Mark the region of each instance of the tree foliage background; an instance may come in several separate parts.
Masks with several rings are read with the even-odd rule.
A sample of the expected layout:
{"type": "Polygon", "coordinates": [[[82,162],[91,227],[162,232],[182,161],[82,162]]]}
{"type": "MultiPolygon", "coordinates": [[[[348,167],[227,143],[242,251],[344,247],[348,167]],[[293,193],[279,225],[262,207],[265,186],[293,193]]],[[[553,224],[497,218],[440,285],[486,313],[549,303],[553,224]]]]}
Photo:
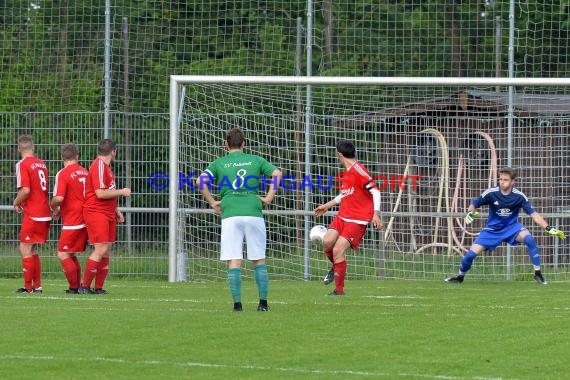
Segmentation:
{"type": "MultiPolygon", "coordinates": [[[[301,74],[307,73],[306,50],[307,2],[297,0],[236,1],[202,0],[168,1],[146,0],[111,0],[111,39],[112,111],[122,111],[127,103],[129,112],[164,113],[168,108],[168,75],[174,74],[294,75],[298,58],[301,74]],[[301,57],[297,55],[297,18],[303,26],[301,57]]],[[[497,21],[502,30],[500,59],[502,76],[506,76],[508,53],[508,1],[412,0],[379,2],[371,0],[314,1],[313,37],[311,71],[318,76],[496,76],[495,54],[497,21]]],[[[27,112],[101,111],[103,106],[105,2],[90,0],[2,0],[0,4],[2,31],[0,70],[0,111],[27,112]]],[[[563,77],[568,75],[570,1],[516,1],[515,75],[522,77],[563,77]]]]}

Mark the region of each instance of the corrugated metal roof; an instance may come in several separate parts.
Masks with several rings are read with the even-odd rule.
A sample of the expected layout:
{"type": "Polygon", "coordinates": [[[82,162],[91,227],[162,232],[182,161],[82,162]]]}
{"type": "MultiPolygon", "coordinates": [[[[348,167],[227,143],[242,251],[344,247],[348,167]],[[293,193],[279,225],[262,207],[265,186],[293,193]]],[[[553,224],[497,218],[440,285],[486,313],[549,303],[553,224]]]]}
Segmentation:
{"type": "MultiPolygon", "coordinates": [[[[507,114],[509,96],[508,92],[501,92],[474,90],[461,90],[448,96],[438,97],[411,103],[403,103],[398,106],[355,115],[351,117],[344,117],[333,120],[338,127],[357,126],[366,122],[383,120],[414,115],[431,115],[435,114],[468,117],[472,115],[491,117],[495,116],[502,117],[507,114]]],[[[570,95],[550,95],[514,94],[513,99],[514,113],[515,117],[535,117],[545,119],[551,118],[570,117],[570,95]]]]}
{"type": "MultiPolygon", "coordinates": [[[[515,94],[513,96],[513,105],[516,111],[520,111],[544,116],[551,116],[570,115],[570,95],[546,95],[524,94],[515,94]]],[[[480,99],[489,102],[495,103],[502,106],[507,110],[508,106],[509,94],[505,92],[498,92],[474,90],[466,90],[465,92],[468,96],[480,99]]]]}

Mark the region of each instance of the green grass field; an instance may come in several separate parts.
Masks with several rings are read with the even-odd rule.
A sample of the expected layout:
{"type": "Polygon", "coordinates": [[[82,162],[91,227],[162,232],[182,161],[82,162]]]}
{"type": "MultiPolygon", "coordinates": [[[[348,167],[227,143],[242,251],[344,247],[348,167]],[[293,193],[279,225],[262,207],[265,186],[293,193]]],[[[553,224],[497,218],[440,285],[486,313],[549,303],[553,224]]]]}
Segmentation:
{"type": "Polygon", "coordinates": [[[44,281],[44,294],[17,295],[13,291],[22,284],[20,279],[0,279],[0,378],[5,379],[367,379],[569,379],[568,358],[570,351],[570,302],[570,283],[562,282],[541,286],[529,281],[468,281],[458,286],[436,281],[348,281],[346,297],[325,296],[330,289],[317,281],[274,281],[270,283],[270,313],[256,312],[257,299],[255,287],[249,278],[244,281],[244,313],[234,313],[225,282],[177,283],[154,281],[110,279],[107,287],[111,294],[102,296],[64,294],[65,280],[51,279],[44,281]]]}

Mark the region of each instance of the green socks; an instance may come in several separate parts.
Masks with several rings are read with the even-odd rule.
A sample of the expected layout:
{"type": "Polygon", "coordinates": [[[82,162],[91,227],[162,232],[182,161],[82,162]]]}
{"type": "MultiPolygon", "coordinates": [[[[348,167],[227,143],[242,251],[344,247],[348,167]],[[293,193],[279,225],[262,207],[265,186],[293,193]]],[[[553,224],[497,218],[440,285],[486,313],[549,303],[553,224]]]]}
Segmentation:
{"type": "Polygon", "coordinates": [[[267,300],[268,290],[268,285],[269,281],[268,277],[267,264],[262,264],[254,267],[254,274],[255,280],[259,293],[259,300],[267,300]]]}
{"type": "MultiPolygon", "coordinates": [[[[254,270],[254,274],[255,282],[259,292],[259,300],[267,300],[269,279],[268,277],[267,264],[263,264],[255,267],[254,270]]],[[[227,278],[228,284],[234,303],[241,302],[241,268],[229,268],[227,274],[227,278]]]]}
{"type": "Polygon", "coordinates": [[[241,268],[229,268],[228,271],[228,284],[234,303],[241,302],[241,268]]]}

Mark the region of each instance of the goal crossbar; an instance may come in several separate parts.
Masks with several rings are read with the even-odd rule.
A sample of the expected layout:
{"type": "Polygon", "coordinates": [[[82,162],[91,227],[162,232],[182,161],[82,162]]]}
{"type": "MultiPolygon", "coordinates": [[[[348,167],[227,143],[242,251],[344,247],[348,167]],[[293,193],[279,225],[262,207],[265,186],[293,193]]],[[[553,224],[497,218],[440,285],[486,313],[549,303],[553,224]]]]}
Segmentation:
{"type": "Polygon", "coordinates": [[[240,76],[218,75],[170,75],[171,86],[194,83],[209,84],[219,83],[244,84],[272,84],[277,85],[281,84],[292,85],[377,85],[422,86],[439,85],[454,86],[570,86],[570,78],[516,78],[494,77],[317,77],[295,76],[240,76]]]}

